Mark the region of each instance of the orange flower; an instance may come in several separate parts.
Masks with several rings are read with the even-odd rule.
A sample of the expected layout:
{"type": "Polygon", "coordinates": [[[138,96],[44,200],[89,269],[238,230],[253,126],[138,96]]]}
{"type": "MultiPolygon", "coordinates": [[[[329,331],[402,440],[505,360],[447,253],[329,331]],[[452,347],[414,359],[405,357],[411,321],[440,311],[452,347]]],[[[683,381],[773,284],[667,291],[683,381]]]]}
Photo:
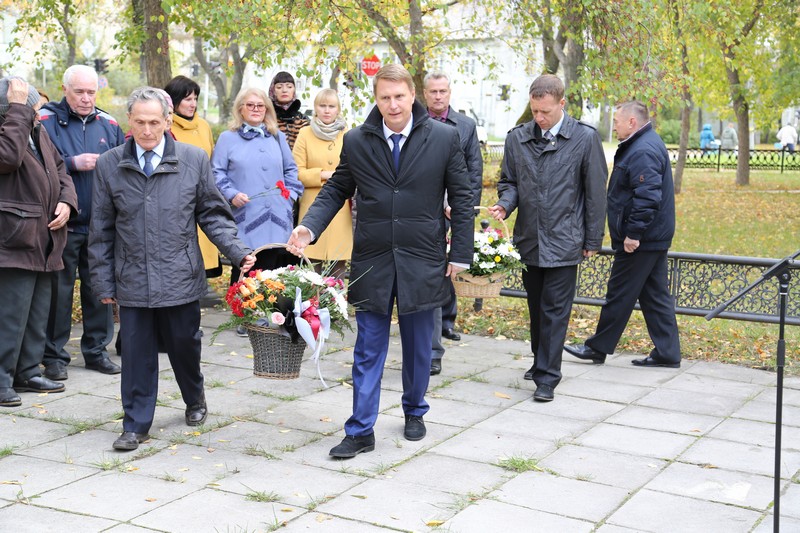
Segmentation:
{"type": "Polygon", "coordinates": [[[270,294],[268,298],[268,302],[271,304],[273,304],[277,301],[277,297],[273,294],[270,294]]]}

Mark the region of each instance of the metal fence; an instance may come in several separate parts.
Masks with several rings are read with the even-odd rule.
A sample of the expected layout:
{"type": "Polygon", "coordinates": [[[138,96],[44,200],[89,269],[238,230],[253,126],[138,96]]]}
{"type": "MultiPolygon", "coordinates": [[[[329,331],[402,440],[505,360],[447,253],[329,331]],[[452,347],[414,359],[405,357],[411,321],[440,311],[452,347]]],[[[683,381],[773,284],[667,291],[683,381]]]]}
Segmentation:
{"type": "MultiPolygon", "coordinates": [[[[697,169],[736,170],[738,162],[738,150],[726,149],[710,149],[704,150],[697,148],[687,149],[686,168],[697,169]]],[[[800,151],[790,152],[786,150],[770,149],[752,149],[750,153],[750,170],[778,170],[782,173],[786,171],[800,171],[800,151]]],[[[483,146],[483,162],[490,163],[499,162],[503,159],[504,148],[503,144],[487,144],[483,146]]],[[[675,148],[668,148],[669,157],[673,164],[677,162],[679,149],[675,148]]]]}
{"type": "MultiPolygon", "coordinates": [[[[670,252],[668,256],[671,292],[676,301],[676,314],[703,316],[738,293],[761,276],[764,271],[776,263],[777,259],[670,252]]],[[[778,323],[778,282],[774,278],[757,287],[718,316],[721,318],[768,323],[778,323]]],[[[575,304],[604,305],[606,288],[613,259],[613,251],[605,247],[599,254],[579,265],[575,304]]],[[[787,301],[787,324],[800,326],[800,262],[793,261],[790,268],[792,276],[787,301]]],[[[507,278],[500,295],[515,297],[526,297],[520,272],[516,272],[507,278]]]]}

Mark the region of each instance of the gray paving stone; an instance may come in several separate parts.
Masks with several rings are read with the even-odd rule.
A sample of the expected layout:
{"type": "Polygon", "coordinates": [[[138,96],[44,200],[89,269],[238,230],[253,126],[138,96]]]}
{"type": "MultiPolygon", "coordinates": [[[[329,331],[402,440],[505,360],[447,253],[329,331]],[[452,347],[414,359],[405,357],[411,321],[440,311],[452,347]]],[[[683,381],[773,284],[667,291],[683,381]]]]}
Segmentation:
{"type": "Polygon", "coordinates": [[[391,469],[384,474],[384,478],[391,479],[397,482],[420,485],[439,491],[457,494],[485,494],[514,475],[502,468],[484,463],[439,455],[431,452],[414,458],[391,469]]]}
{"type": "Polygon", "coordinates": [[[112,527],[104,531],[111,533],[145,533],[159,531],[159,530],[130,525],[132,524],[123,523],[112,527]]]}
{"type": "Polygon", "coordinates": [[[597,425],[576,439],[575,442],[584,446],[628,453],[636,455],[666,459],[673,459],[697,440],[693,437],[666,432],[635,428],[602,423],[597,425]]]}
{"type": "Polygon", "coordinates": [[[572,419],[540,413],[529,413],[518,410],[508,409],[497,414],[473,426],[478,429],[499,434],[504,433],[509,433],[542,440],[551,440],[555,442],[568,442],[592,427],[593,423],[589,421],[572,419]]]}
{"type": "Polygon", "coordinates": [[[54,488],[62,486],[82,478],[96,474],[99,471],[95,468],[16,455],[11,455],[0,460],[0,497],[12,501],[22,498],[30,498],[54,488]],[[46,471],[46,475],[41,474],[46,471]]]}
{"type": "Polygon", "coordinates": [[[216,447],[218,443],[212,439],[208,446],[197,446],[189,444],[177,444],[168,446],[149,456],[134,459],[130,462],[131,472],[137,475],[148,476],[200,488],[209,484],[218,483],[225,478],[266,461],[264,458],[241,454],[216,447]]]}
{"type": "Polygon", "coordinates": [[[747,399],[714,394],[710,391],[706,392],[678,391],[660,388],[633,402],[639,405],[688,413],[703,414],[722,417],[728,416],[744,404],[747,399]]]}
{"type": "Polygon", "coordinates": [[[490,383],[482,383],[474,381],[457,380],[442,388],[430,389],[428,394],[432,396],[495,407],[506,408],[525,400],[531,401],[533,390],[515,389],[490,383]]]}
{"type": "MultiPolygon", "coordinates": [[[[501,411],[500,407],[475,404],[465,404],[464,402],[442,398],[434,394],[426,397],[431,409],[423,416],[426,423],[434,423],[448,425],[463,428],[469,427],[494,415],[501,411]]],[[[401,406],[397,406],[384,412],[399,418],[405,417],[401,406]]]]}
{"type": "Polygon", "coordinates": [[[344,423],[352,413],[352,407],[335,404],[324,404],[302,399],[290,402],[282,402],[256,415],[257,419],[262,422],[286,428],[302,429],[328,435],[336,432],[342,429],[344,423]]]}
{"type": "MultiPolygon", "coordinates": [[[[651,372],[638,368],[633,367],[628,360],[623,361],[624,366],[620,366],[620,361],[616,360],[614,365],[608,359],[605,365],[596,365],[584,362],[575,364],[585,365],[589,370],[581,377],[602,382],[606,382],[627,384],[652,387],[661,385],[675,378],[674,372],[651,372]]],[[[597,386],[604,386],[602,383],[597,386]]]]}
{"type": "MultiPolygon", "coordinates": [[[[775,423],[776,419],[776,404],[774,400],[770,403],[762,401],[754,401],[749,402],[730,415],[733,417],[775,423]]],[[[788,405],[782,405],[782,421],[784,426],[800,427],[800,407],[788,405]]]]}
{"type": "Polygon", "coordinates": [[[66,436],[73,431],[73,427],[66,424],[22,417],[11,414],[0,414],[0,448],[10,447],[16,450],[28,448],[66,436]]]}
{"type": "Polygon", "coordinates": [[[315,511],[341,516],[346,516],[353,519],[383,526],[407,530],[421,530],[427,522],[434,520],[446,520],[453,515],[454,495],[413,484],[400,483],[394,480],[383,480],[371,479],[343,493],[340,497],[321,504],[315,511]],[[402,494],[402,498],[397,497],[402,494]]]}
{"type": "Polygon", "coordinates": [[[774,384],[776,380],[776,373],[758,370],[721,363],[701,361],[694,361],[692,366],[686,368],[686,372],[699,375],[738,381],[745,383],[751,383],[763,385],[767,385],[774,384]]]}
{"type": "Polygon", "coordinates": [[[525,531],[536,532],[585,533],[593,531],[593,523],[572,519],[554,514],[530,509],[492,500],[480,500],[462,510],[442,526],[443,530],[461,533],[483,533],[495,531],[521,532],[525,531]]]}
{"type": "Polygon", "coordinates": [[[128,462],[133,458],[135,454],[118,452],[111,447],[117,435],[101,430],[90,430],[16,452],[22,456],[33,457],[63,464],[87,466],[100,469],[106,466],[128,462]]]}
{"type": "Polygon", "coordinates": [[[328,533],[386,533],[389,531],[398,531],[395,529],[390,529],[358,521],[338,517],[328,514],[313,512],[309,512],[288,523],[279,531],[285,531],[291,533],[301,531],[306,531],[328,533]]]}
{"type": "MultiPolygon", "coordinates": [[[[679,457],[680,461],[702,465],[706,464],[720,468],[769,476],[774,473],[774,448],[733,442],[705,437],[699,440],[679,457]]],[[[800,450],[783,448],[781,455],[781,477],[789,477],[795,475],[800,467],[800,450]]]]}
{"type": "Polygon", "coordinates": [[[646,490],[637,493],[607,520],[607,524],[628,527],[638,530],[644,529],[656,533],[692,532],[717,533],[748,532],[760,517],[760,513],[743,508],[646,490]],[[654,512],[654,509],[661,509],[666,512],[654,512]]]}
{"type": "Polygon", "coordinates": [[[214,448],[225,449],[250,454],[267,453],[276,456],[304,445],[318,438],[318,434],[307,431],[281,427],[252,421],[236,421],[231,424],[202,436],[203,440],[214,444],[214,448]]]}
{"type": "Polygon", "coordinates": [[[632,405],[626,407],[607,419],[609,423],[645,429],[650,429],[698,436],[706,434],[722,422],[722,418],[699,414],[679,412],[662,409],[632,405]]]}
{"type": "Polygon", "coordinates": [[[625,489],[565,477],[561,477],[544,472],[525,472],[512,479],[489,496],[507,503],[595,523],[600,521],[619,507],[628,496],[629,492],[625,489]]]}
{"type": "MultiPolygon", "coordinates": [[[[800,389],[790,388],[784,385],[783,392],[783,406],[793,406],[800,407],[800,389]]],[[[754,400],[770,403],[774,406],[777,400],[777,390],[776,386],[766,387],[754,400]]],[[[774,380],[772,385],[775,385],[774,380]]]]}
{"type": "Polygon", "coordinates": [[[752,399],[765,390],[766,385],[749,383],[727,379],[718,378],[713,376],[693,374],[694,373],[685,372],[662,384],[662,389],[693,392],[723,396],[728,396],[745,400],[752,399]]]}
{"type": "Polygon", "coordinates": [[[607,419],[624,408],[623,404],[583,398],[566,395],[559,395],[557,401],[549,402],[524,401],[512,406],[510,410],[518,410],[531,413],[544,414],[550,416],[582,421],[599,422],[607,419]]]}
{"type": "Polygon", "coordinates": [[[494,464],[501,460],[516,457],[540,459],[555,450],[558,444],[553,441],[535,439],[521,435],[503,432],[496,432],[474,428],[470,428],[443,443],[430,449],[437,454],[494,464]]]}
{"type": "Polygon", "coordinates": [[[87,421],[97,424],[102,423],[119,418],[122,412],[121,402],[111,399],[82,393],[63,396],[57,400],[43,404],[39,407],[35,406],[25,409],[18,414],[32,418],[73,424],[79,421],[83,422],[87,421]]]}
{"type": "Polygon", "coordinates": [[[40,503],[37,499],[33,505],[18,503],[0,509],[0,526],[9,527],[6,531],[12,531],[16,533],[40,533],[44,531],[79,531],[88,533],[103,531],[118,523],[110,520],[91,516],[87,516],[45,508],[35,505],[40,503]]]}
{"type": "MultiPolygon", "coordinates": [[[[773,423],[730,418],[723,422],[708,434],[709,437],[770,447],[775,445],[775,424],[773,423]]],[[[796,449],[800,446],[800,428],[791,426],[782,427],[782,443],[796,449]]]]}
{"type": "Polygon", "coordinates": [[[773,480],[769,477],[730,471],[716,468],[704,468],[700,466],[677,462],[670,465],[662,472],[647,484],[645,488],[655,491],[672,493],[676,495],[702,499],[756,509],[766,510],[772,501],[773,489],[773,480]]]}
{"type": "Polygon", "coordinates": [[[786,489],[780,499],[781,511],[781,517],[791,517],[800,520],[800,482],[794,482],[786,489]]]}
{"type": "Polygon", "coordinates": [[[258,462],[237,469],[238,471],[217,481],[214,486],[218,489],[243,495],[261,492],[275,494],[278,501],[300,507],[312,509],[329,499],[335,498],[345,491],[364,483],[367,477],[286,461],[272,461],[261,458],[258,462]]]}
{"type": "MultiPolygon", "coordinates": [[[[796,519],[791,517],[781,516],[779,523],[780,531],[793,533],[796,532],[800,532],[800,519],[796,519]]],[[[774,533],[774,520],[773,515],[767,515],[757,527],[752,530],[752,533],[774,533]]]]}
{"type": "MultiPolygon", "coordinates": [[[[195,489],[184,484],[171,482],[149,477],[109,470],[42,494],[36,501],[37,505],[121,521],[127,521],[187,495],[195,489]]],[[[162,523],[160,529],[173,530],[168,523],[162,523]]]]}
{"type": "Polygon", "coordinates": [[[646,395],[652,391],[652,387],[641,386],[634,384],[629,384],[605,382],[599,383],[598,381],[584,377],[578,377],[565,380],[556,388],[556,399],[561,394],[611,402],[626,403],[632,402],[646,395]]]}
{"type": "Polygon", "coordinates": [[[538,465],[542,468],[552,470],[559,475],[632,490],[641,487],[661,472],[668,463],[664,461],[650,457],[645,457],[582,446],[566,445],[559,448],[542,460],[538,465]]]}
{"type": "Polygon", "coordinates": [[[132,520],[132,524],[170,531],[265,531],[277,529],[282,523],[287,522],[305,513],[304,509],[281,503],[273,503],[254,501],[249,501],[242,495],[207,489],[203,489],[165,504],[132,520]]]}

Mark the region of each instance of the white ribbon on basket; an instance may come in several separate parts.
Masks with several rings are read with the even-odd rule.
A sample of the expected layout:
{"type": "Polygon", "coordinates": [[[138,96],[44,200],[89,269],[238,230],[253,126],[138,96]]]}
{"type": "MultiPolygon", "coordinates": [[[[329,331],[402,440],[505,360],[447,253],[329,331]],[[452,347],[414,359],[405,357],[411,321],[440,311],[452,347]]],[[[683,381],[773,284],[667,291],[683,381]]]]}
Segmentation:
{"type": "Polygon", "coordinates": [[[320,325],[316,340],[311,326],[305,318],[302,318],[302,313],[312,306],[309,300],[303,302],[301,290],[298,286],[296,289],[296,298],[293,312],[295,317],[295,325],[300,335],[313,350],[312,359],[316,364],[318,376],[324,387],[328,388],[321,374],[320,364],[322,349],[330,333],[330,314],[327,308],[317,308],[320,325]]]}

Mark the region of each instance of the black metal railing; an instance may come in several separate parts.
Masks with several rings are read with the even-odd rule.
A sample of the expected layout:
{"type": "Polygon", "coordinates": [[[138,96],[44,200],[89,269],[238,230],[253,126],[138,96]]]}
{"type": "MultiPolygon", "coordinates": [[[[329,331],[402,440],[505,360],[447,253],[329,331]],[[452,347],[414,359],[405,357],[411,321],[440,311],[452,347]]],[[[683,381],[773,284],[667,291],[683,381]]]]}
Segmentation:
{"type": "MultiPolygon", "coordinates": [[[[786,171],[800,171],[800,151],[790,152],[784,149],[751,149],[750,154],[750,170],[777,170],[782,173],[786,171]]],[[[686,168],[697,169],[736,170],[738,162],[738,150],[730,149],[706,149],[692,148],[687,150],[686,168]]],[[[484,162],[499,162],[503,159],[504,148],[503,144],[488,144],[483,146],[483,152],[484,162]]],[[[675,148],[668,148],[669,157],[673,165],[677,162],[679,149],[675,148]]]]}
{"type": "MultiPolygon", "coordinates": [[[[744,288],[759,278],[763,272],[776,263],[777,259],[672,252],[668,253],[671,291],[676,301],[676,313],[685,315],[702,316],[737,294],[744,288]]],[[[778,284],[775,278],[758,286],[719,315],[720,318],[769,323],[778,323],[778,284]]],[[[614,252],[608,248],[604,248],[600,253],[579,266],[575,303],[589,305],[603,305],[614,252]]],[[[800,326],[800,262],[793,261],[790,268],[792,275],[787,302],[787,324],[800,326]]],[[[520,272],[516,272],[507,278],[500,295],[515,297],[526,297],[520,272]]]]}

